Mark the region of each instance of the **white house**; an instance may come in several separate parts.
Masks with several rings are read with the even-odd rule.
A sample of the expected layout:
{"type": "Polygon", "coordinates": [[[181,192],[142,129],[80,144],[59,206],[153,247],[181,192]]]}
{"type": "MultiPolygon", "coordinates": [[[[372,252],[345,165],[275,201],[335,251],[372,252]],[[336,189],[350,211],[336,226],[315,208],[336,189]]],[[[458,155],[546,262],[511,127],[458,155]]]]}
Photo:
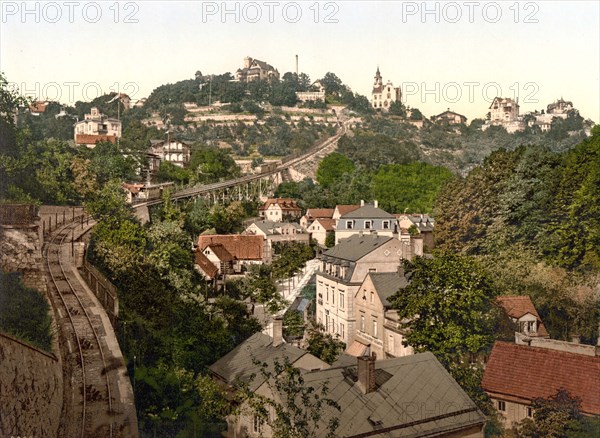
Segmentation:
{"type": "Polygon", "coordinates": [[[118,119],[114,119],[100,113],[97,107],[92,107],[90,114],[85,114],[84,120],[75,123],[74,140],[77,145],[84,145],[90,148],[95,147],[96,143],[100,141],[106,141],[114,143],[121,137],[121,123],[118,119]]]}
{"type": "Polygon", "coordinates": [[[375,75],[373,89],[372,88],[371,104],[374,109],[385,112],[389,111],[391,104],[397,101],[400,101],[402,93],[399,87],[394,87],[392,82],[388,81],[384,86],[383,80],[378,67],[375,75]]]}

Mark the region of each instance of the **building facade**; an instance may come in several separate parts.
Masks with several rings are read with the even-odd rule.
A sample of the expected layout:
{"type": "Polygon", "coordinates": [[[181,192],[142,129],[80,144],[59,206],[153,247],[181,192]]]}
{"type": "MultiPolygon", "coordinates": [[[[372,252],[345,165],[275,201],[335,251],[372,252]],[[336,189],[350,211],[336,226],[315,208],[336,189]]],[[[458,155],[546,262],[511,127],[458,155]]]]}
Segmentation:
{"type": "Polygon", "coordinates": [[[398,232],[395,216],[377,207],[379,203],[375,200],[373,204],[365,204],[362,200],[359,208],[343,215],[336,221],[335,232],[335,240],[336,244],[349,237],[360,233],[367,234],[375,234],[383,236],[392,236],[398,232]]]}
{"type": "Polygon", "coordinates": [[[236,71],[235,77],[237,81],[245,82],[249,82],[257,80],[265,80],[273,78],[278,80],[280,77],[278,70],[268,63],[249,57],[244,57],[244,66],[236,71]]]}
{"type": "Polygon", "coordinates": [[[325,332],[336,336],[347,345],[353,341],[356,327],[356,310],[354,304],[355,294],[369,272],[393,272],[397,270],[404,255],[402,242],[391,237],[371,235],[361,235],[357,234],[344,240],[334,247],[320,255],[320,263],[316,278],[316,318],[318,323],[323,325],[325,332]]]}
{"type": "Polygon", "coordinates": [[[118,119],[114,119],[100,113],[97,107],[92,107],[90,114],[85,114],[84,120],[75,123],[74,140],[77,145],[84,145],[90,148],[95,147],[96,143],[106,141],[116,143],[121,136],[122,128],[121,123],[118,119]]]}
{"type": "Polygon", "coordinates": [[[151,140],[151,146],[148,152],[153,155],[158,156],[161,161],[169,162],[179,167],[185,167],[190,162],[191,154],[191,150],[189,145],[183,141],[172,139],[167,140],[151,140]]]}
{"type": "Polygon", "coordinates": [[[392,308],[389,299],[397,292],[404,288],[408,283],[401,271],[394,272],[376,272],[368,273],[365,279],[356,292],[354,297],[356,326],[354,341],[348,348],[346,352],[352,355],[360,355],[366,352],[370,354],[375,353],[377,359],[383,359],[404,356],[414,354],[411,346],[404,346],[405,338],[405,332],[401,326],[401,321],[396,310],[392,308]]]}
{"type": "Polygon", "coordinates": [[[380,73],[379,67],[378,67],[375,75],[371,98],[371,104],[374,109],[384,112],[388,112],[392,103],[401,100],[402,93],[399,87],[394,87],[392,81],[387,81],[384,85],[383,79],[380,73]]]}
{"type": "Polygon", "coordinates": [[[259,207],[259,214],[262,219],[273,222],[280,222],[300,219],[302,213],[302,209],[297,204],[295,200],[290,198],[269,198],[263,205],[259,207]]]}

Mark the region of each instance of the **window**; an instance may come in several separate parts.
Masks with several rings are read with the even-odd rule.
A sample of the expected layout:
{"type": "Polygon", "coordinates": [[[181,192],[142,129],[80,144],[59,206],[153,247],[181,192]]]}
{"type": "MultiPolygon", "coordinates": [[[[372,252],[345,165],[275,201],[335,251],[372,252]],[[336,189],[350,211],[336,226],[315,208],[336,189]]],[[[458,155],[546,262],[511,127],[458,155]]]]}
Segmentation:
{"type": "Polygon", "coordinates": [[[257,415],[254,415],[253,422],[253,429],[254,433],[261,433],[262,431],[263,420],[257,415]]]}
{"type": "Polygon", "coordinates": [[[327,285],[326,288],[326,302],[329,303],[329,289],[327,285]]]}
{"type": "Polygon", "coordinates": [[[340,323],[339,326],[339,334],[342,339],[345,337],[345,328],[344,324],[340,323]]]}
{"type": "Polygon", "coordinates": [[[330,322],[329,315],[325,315],[325,326],[326,332],[329,332],[330,330],[330,322]]]}
{"type": "Polygon", "coordinates": [[[344,292],[339,291],[339,305],[340,309],[344,309],[345,303],[345,296],[344,292]]]}
{"type": "Polygon", "coordinates": [[[370,302],[373,303],[374,301],[374,292],[372,291],[370,295],[370,302]]]}
{"type": "Polygon", "coordinates": [[[369,268],[368,272],[375,272],[378,270],[375,268],[369,268]]]}
{"type": "Polygon", "coordinates": [[[372,221],[368,220],[370,221],[365,221],[364,225],[365,229],[371,229],[372,227],[372,221]]]}
{"type": "Polygon", "coordinates": [[[529,407],[526,408],[527,416],[528,418],[532,418],[533,416],[533,408],[529,407]]]}
{"type": "Polygon", "coordinates": [[[504,401],[498,401],[497,404],[498,410],[504,412],[506,411],[506,405],[504,401]]]}
{"type": "Polygon", "coordinates": [[[346,228],[349,229],[353,229],[353,221],[346,221],[346,228]]]}
{"type": "Polygon", "coordinates": [[[382,225],[383,229],[389,229],[390,227],[389,221],[383,221],[382,225]]]}
{"type": "Polygon", "coordinates": [[[365,318],[363,314],[361,314],[360,319],[360,329],[363,333],[365,330],[365,318]]]}
{"type": "Polygon", "coordinates": [[[373,319],[372,322],[372,334],[374,338],[377,338],[378,336],[378,328],[377,319],[373,319]]]}

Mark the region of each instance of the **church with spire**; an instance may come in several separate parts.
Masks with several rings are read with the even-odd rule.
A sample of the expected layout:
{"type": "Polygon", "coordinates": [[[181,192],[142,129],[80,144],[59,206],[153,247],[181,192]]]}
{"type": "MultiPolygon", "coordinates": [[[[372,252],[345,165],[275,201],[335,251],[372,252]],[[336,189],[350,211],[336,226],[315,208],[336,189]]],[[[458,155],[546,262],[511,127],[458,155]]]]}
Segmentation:
{"type": "Polygon", "coordinates": [[[372,93],[371,104],[373,108],[379,111],[385,112],[389,111],[390,105],[396,101],[400,101],[402,93],[400,87],[394,87],[391,81],[388,80],[384,86],[383,79],[380,73],[379,67],[377,67],[372,93]]]}

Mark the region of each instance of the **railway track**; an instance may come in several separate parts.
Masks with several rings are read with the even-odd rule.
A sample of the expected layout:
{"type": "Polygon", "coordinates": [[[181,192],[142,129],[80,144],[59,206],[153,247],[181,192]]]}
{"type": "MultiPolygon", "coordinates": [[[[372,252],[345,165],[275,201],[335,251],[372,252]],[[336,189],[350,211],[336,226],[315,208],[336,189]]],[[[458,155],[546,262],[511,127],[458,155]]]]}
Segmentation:
{"type": "MultiPolygon", "coordinates": [[[[181,189],[171,194],[171,199],[175,200],[180,199],[197,196],[214,190],[231,188],[235,186],[264,178],[266,176],[273,175],[290,168],[311,158],[324,149],[329,147],[340,139],[343,134],[347,132],[347,126],[341,125],[337,133],[333,136],[320,142],[302,154],[285,157],[279,165],[275,169],[257,174],[245,176],[238,178],[220,182],[202,185],[198,185],[181,189]]],[[[134,208],[150,206],[162,203],[162,199],[158,198],[140,202],[133,203],[134,208]]]]}
{"type": "Polygon", "coordinates": [[[61,330],[63,354],[63,368],[67,371],[65,375],[70,377],[70,394],[65,390],[65,399],[72,398],[66,405],[65,420],[63,436],[76,437],[116,438],[113,405],[113,396],[107,368],[107,357],[102,339],[103,332],[100,317],[88,311],[94,304],[80,284],[74,273],[65,267],[64,252],[70,250],[71,246],[63,244],[70,241],[79,223],[74,221],[63,225],[54,232],[44,246],[44,253],[49,283],[49,291],[61,330]]]}

